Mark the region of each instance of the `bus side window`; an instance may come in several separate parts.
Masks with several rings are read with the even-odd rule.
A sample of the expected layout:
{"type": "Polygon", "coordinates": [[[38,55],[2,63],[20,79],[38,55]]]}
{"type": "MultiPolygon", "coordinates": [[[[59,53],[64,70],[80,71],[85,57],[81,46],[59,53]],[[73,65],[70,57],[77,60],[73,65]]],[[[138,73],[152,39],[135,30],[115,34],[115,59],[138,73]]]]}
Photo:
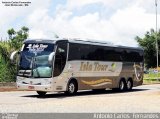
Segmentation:
{"type": "Polygon", "coordinates": [[[54,68],[54,72],[53,70],[54,77],[57,76],[59,76],[62,72],[64,68],[66,63],[67,51],[67,43],[58,43],[58,44],[55,57],[54,68]]]}

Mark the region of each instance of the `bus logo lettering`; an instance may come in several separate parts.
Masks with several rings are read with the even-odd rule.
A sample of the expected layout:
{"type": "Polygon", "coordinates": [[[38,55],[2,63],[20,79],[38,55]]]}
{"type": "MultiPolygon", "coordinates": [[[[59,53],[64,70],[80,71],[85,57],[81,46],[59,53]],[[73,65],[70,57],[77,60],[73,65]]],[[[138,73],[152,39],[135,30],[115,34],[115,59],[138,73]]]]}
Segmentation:
{"type": "Polygon", "coordinates": [[[80,71],[107,71],[108,65],[104,65],[100,64],[97,62],[96,61],[93,65],[88,62],[84,63],[86,62],[81,62],[80,69],[80,71]]]}
{"type": "Polygon", "coordinates": [[[89,64],[89,62],[86,63],[82,62],[81,61],[80,71],[92,71],[92,64],[89,64]]]}
{"type": "Polygon", "coordinates": [[[94,71],[106,71],[108,66],[109,65],[101,65],[97,62],[95,62],[94,65],[95,66],[94,71]]]}

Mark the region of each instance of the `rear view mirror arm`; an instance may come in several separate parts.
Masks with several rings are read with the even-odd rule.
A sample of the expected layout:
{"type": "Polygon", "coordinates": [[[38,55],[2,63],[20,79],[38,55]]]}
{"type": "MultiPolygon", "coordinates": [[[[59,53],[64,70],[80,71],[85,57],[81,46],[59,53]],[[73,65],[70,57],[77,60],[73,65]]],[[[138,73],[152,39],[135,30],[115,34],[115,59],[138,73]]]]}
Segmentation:
{"type": "Polygon", "coordinates": [[[54,55],[55,57],[55,52],[54,52],[50,53],[50,54],[48,58],[49,65],[50,64],[51,64],[53,60],[54,55]]]}

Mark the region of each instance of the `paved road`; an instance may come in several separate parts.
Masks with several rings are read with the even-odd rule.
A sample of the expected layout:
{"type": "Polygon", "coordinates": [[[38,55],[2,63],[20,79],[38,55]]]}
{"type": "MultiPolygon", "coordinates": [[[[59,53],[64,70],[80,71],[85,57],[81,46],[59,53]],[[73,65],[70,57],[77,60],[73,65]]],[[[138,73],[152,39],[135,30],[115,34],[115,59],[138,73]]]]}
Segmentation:
{"type": "Polygon", "coordinates": [[[37,92],[29,91],[24,91],[4,92],[0,92],[0,113],[4,113],[9,112],[7,113],[28,112],[37,112],[35,113],[41,112],[39,113],[46,112],[121,112],[154,112],[160,112],[160,84],[156,84],[154,85],[145,85],[134,88],[132,92],[126,92],[122,93],[114,92],[111,90],[107,90],[103,92],[98,93],[91,91],[86,91],[80,92],[75,96],[68,96],[62,93],[60,94],[55,93],[49,94],[47,94],[45,98],[41,98],[35,93],[37,92]]]}

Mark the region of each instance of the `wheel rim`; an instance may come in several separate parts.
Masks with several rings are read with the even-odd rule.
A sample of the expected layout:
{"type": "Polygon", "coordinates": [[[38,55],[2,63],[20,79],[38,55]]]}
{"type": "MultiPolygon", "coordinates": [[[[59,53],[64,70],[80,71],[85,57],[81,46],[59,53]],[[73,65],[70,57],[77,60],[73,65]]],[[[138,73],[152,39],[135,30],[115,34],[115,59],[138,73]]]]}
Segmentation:
{"type": "Polygon", "coordinates": [[[70,83],[69,87],[69,91],[70,93],[74,93],[75,91],[75,85],[72,83],[70,83]]]}
{"type": "Polygon", "coordinates": [[[131,81],[128,81],[127,84],[127,88],[130,89],[131,89],[132,83],[131,85],[131,81]]]}
{"type": "Polygon", "coordinates": [[[124,88],[124,83],[125,82],[121,81],[120,86],[120,90],[123,90],[124,88]]]}

